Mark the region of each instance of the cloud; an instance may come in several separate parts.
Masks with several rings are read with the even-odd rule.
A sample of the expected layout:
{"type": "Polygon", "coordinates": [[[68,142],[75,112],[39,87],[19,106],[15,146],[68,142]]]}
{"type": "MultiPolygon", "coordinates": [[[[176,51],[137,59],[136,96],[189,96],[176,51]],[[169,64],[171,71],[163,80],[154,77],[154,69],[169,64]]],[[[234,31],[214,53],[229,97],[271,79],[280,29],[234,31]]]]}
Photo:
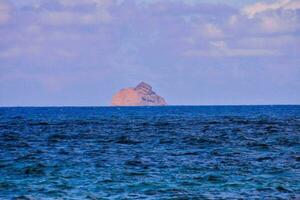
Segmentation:
{"type": "Polygon", "coordinates": [[[267,33],[273,33],[288,32],[292,32],[297,31],[297,30],[299,27],[298,20],[295,18],[288,18],[277,15],[274,15],[270,16],[264,16],[260,18],[259,26],[261,27],[261,30],[266,32],[267,33]]]}
{"type": "Polygon", "coordinates": [[[295,10],[300,9],[300,1],[296,0],[280,0],[270,3],[262,3],[260,2],[253,5],[246,6],[243,10],[243,13],[247,15],[250,18],[252,18],[261,13],[271,11],[275,11],[280,9],[285,10],[295,10]]]}
{"type": "Polygon", "coordinates": [[[243,38],[236,41],[236,46],[241,47],[245,47],[245,46],[252,49],[278,49],[283,51],[284,52],[289,52],[285,49],[292,49],[297,47],[300,43],[300,37],[296,37],[291,35],[277,35],[275,36],[267,36],[269,37],[261,36],[255,36],[243,38]]]}
{"type": "Polygon", "coordinates": [[[92,25],[96,24],[109,22],[112,18],[111,14],[108,9],[113,5],[113,0],[58,0],[58,5],[63,6],[58,9],[54,10],[52,9],[48,10],[41,13],[41,18],[44,23],[51,25],[63,26],[66,25],[92,25]]]}
{"type": "MultiPolygon", "coordinates": [[[[215,57],[266,57],[283,55],[282,51],[288,51],[287,46],[291,44],[290,40],[282,40],[288,45],[281,45],[287,49],[282,49],[278,46],[272,48],[266,43],[257,41],[265,41],[273,34],[290,34],[297,31],[298,18],[289,18],[281,14],[269,14],[269,9],[260,9],[261,14],[256,14],[251,18],[243,12],[247,8],[251,8],[258,4],[248,6],[242,11],[226,5],[201,3],[193,4],[188,4],[183,1],[157,1],[144,4],[140,1],[131,0],[125,1],[103,0],[58,0],[54,1],[40,1],[40,5],[34,8],[34,12],[24,12],[28,7],[18,10],[18,16],[24,16],[24,19],[18,18],[19,24],[13,29],[2,33],[13,42],[2,50],[2,58],[11,58],[22,54],[26,47],[39,48],[41,57],[55,59],[67,58],[71,61],[79,60],[93,57],[93,62],[97,63],[102,58],[109,60],[114,57],[120,60],[129,60],[132,65],[136,62],[146,61],[162,54],[157,55],[158,49],[163,52],[164,60],[180,55],[215,57]],[[252,38],[261,38],[261,40],[256,40],[252,38]],[[134,54],[130,49],[135,49],[134,54]],[[8,32],[14,33],[9,36],[8,32]]],[[[283,6],[296,8],[298,4],[289,1],[283,6]]],[[[279,7],[274,2],[271,10],[279,7]]],[[[270,4],[263,3],[265,7],[270,4]]],[[[110,63],[114,61],[106,61],[110,63]]]]}
{"type": "Polygon", "coordinates": [[[202,30],[203,30],[204,35],[209,38],[220,38],[224,36],[223,32],[220,28],[215,25],[211,24],[205,24],[202,30]]]}
{"type": "Polygon", "coordinates": [[[95,24],[100,21],[102,21],[102,19],[101,17],[96,15],[97,14],[81,13],[69,11],[49,11],[44,13],[43,13],[41,17],[42,22],[43,22],[49,25],[56,25],[60,26],[71,25],[91,25],[95,24]]]}
{"type": "Polygon", "coordinates": [[[279,0],[272,3],[258,3],[251,5],[245,7],[242,11],[242,15],[246,16],[249,20],[249,22],[254,22],[254,28],[258,31],[265,33],[280,33],[295,32],[300,29],[299,13],[300,7],[300,0],[279,0]]]}
{"type": "Polygon", "coordinates": [[[299,43],[299,37],[297,33],[300,29],[299,17],[296,11],[298,4],[296,1],[279,1],[272,4],[262,3],[251,5],[241,9],[240,12],[232,12],[232,15],[221,16],[215,19],[196,20],[192,20],[193,28],[186,40],[190,45],[183,50],[182,54],[188,57],[192,57],[196,58],[207,57],[223,58],[228,57],[258,57],[262,58],[273,57],[279,57],[292,52],[296,49],[295,45],[299,43]],[[276,9],[281,9],[284,8],[284,11],[279,11],[276,9]]]}
{"type": "Polygon", "coordinates": [[[39,51],[39,47],[35,46],[26,46],[28,47],[22,46],[16,46],[14,47],[13,47],[0,51],[0,58],[4,58],[8,59],[13,58],[24,56],[37,55],[39,51]]]}
{"type": "Polygon", "coordinates": [[[229,47],[228,44],[224,41],[211,41],[209,46],[206,50],[192,49],[185,52],[184,53],[185,56],[192,57],[244,57],[265,57],[281,55],[279,51],[275,49],[269,49],[251,48],[243,47],[245,48],[229,47]]]}
{"type": "Polygon", "coordinates": [[[5,0],[0,0],[0,25],[6,23],[11,17],[12,8],[11,7],[9,3],[5,0]]]}
{"type": "Polygon", "coordinates": [[[58,2],[65,6],[79,6],[90,5],[94,5],[100,7],[105,7],[112,4],[113,2],[113,0],[58,0],[58,2]]]}
{"type": "Polygon", "coordinates": [[[297,36],[300,30],[300,1],[290,0],[283,0],[279,1],[273,1],[273,3],[258,3],[251,5],[242,8],[239,14],[232,15],[228,20],[227,24],[233,35],[239,37],[255,37],[259,36],[272,37],[275,35],[286,35],[291,34],[297,36]]]}

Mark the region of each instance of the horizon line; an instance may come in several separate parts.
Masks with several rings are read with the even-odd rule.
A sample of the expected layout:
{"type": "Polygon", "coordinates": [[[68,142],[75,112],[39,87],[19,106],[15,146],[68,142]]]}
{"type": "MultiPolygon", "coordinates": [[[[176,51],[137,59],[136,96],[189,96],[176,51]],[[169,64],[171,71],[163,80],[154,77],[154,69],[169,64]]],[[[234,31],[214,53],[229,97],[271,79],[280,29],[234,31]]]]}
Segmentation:
{"type": "Polygon", "coordinates": [[[220,106],[300,106],[300,104],[197,104],[199,105],[193,104],[189,105],[185,104],[182,105],[178,104],[174,104],[174,105],[154,106],[120,106],[102,105],[36,105],[22,105],[20,106],[16,105],[0,106],[0,108],[66,108],[75,107],[79,108],[80,107],[84,108],[91,107],[110,108],[120,108],[125,107],[123,108],[138,107],[180,107],[178,106],[187,107],[194,107],[198,106],[201,107],[220,106]]]}

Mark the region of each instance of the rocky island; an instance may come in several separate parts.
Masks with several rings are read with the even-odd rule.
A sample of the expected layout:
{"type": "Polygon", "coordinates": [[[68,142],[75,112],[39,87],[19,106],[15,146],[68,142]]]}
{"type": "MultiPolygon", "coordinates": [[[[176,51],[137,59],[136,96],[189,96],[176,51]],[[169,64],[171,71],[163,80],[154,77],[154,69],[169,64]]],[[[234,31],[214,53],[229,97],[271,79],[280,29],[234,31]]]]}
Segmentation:
{"type": "Polygon", "coordinates": [[[113,96],[111,104],[113,106],[160,106],[167,105],[167,104],[163,97],[160,96],[155,93],[150,85],[144,82],[140,82],[136,87],[132,88],[126,88],[122,89],[117,93],[113,96]]]}

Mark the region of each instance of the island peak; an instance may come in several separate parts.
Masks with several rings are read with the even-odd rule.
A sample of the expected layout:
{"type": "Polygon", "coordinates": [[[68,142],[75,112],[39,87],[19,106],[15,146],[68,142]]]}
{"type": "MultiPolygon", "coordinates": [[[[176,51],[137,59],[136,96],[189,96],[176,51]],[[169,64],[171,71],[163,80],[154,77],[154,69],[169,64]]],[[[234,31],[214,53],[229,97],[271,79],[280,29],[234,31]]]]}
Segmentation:
{"type": "Polygon", "coordinates": [[[147,88],[148,90],[152,90],[152,87],[148,84],[142,81],[143,82],[141,82],[134,88],[136,89],[143,88],[147,88]]]}
{"type": "Polygon", "coordinates": [[[122,89],[117,93],[113,96],[111,104],[113,106],[160,106],[167,105],[167,104],[163,97],[162,97],[158,95],[153,91],[151,86],[149,84],[142,81],[136,87],[132,88],[126,88],[122,89]]]}

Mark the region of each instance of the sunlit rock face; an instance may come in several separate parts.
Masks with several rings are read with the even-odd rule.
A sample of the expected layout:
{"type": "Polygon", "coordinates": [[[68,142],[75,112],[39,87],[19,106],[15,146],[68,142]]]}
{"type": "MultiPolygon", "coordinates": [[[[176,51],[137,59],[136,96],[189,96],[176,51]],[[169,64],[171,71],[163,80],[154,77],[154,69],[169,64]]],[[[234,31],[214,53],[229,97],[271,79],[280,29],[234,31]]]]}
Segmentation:
{"type": "Polygon", "coordinates": [[[166,101],[160,96],[155,93],[150,85],[144,82],[140,82],[135,88],[128,88],[122,89],[117,93],[113,96],[111,105],[114,106],[160,106],[167,105],[166,101]]]}

